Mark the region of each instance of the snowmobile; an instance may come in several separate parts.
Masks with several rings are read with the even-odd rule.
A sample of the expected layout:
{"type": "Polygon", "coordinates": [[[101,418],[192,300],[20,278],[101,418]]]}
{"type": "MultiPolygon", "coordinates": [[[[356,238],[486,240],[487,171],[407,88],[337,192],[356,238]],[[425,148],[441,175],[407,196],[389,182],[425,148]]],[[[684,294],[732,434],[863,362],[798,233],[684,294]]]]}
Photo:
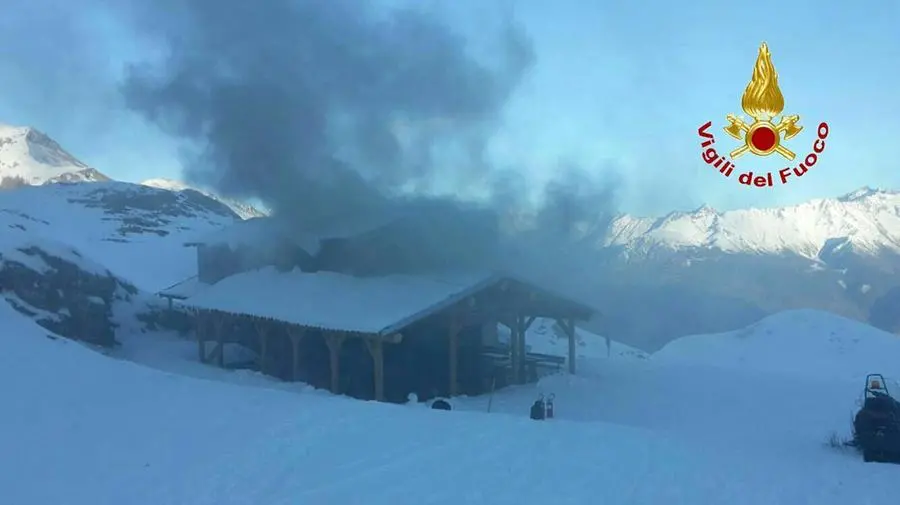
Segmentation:
{"type": "Polygon", "coordinates": [[[854,444],[862,451],[864,462],[887,462],[900,464],[900,401],[891,396],[887,389],[887,385],[882,375],[878,374],[871,374],[866,377],[866,384],[864,392],[864,403],[854,420],[854,444]]]}

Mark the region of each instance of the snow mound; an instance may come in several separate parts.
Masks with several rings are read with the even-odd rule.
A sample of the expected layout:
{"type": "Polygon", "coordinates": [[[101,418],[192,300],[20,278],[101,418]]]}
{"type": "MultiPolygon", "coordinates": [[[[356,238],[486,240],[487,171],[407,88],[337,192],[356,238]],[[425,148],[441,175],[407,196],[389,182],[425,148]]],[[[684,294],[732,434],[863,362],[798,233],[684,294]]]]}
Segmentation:
{"type": "Polygon", "coordinates": [[[851,379],[862,379],[867,373],[880,373],[892,377],[900,377],[900,338],[865,324],[825,312],[813,310],[793,310],[775,314],[741,330],[719,334],[689,336],[676,339],[652,355],[652,360],[673,360],[713,366],[747,369],[773,373],[851,379]]]}

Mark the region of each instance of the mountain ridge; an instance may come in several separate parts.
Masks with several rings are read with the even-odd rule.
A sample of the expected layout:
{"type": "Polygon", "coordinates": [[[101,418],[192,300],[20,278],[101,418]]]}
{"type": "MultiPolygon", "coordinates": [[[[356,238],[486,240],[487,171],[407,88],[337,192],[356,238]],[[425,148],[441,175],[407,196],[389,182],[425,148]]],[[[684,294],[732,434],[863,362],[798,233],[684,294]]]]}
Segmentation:
{"type": "Polygon", "coordinates": [[[180,180],[165,178],[152,178],[141,181],[139,184],[145,186],[172,191],[176,191],[192,190],[197,191],[226,205],[243,219],[248,219],[267,216],[268,213],[252,205],[232,199],[221,197],[214,192],[209,190],[190,185],[180,180]]]}
{"type": "Polygon", "coordinates": [[[883,249],[900,253],[900,191],[864,187],[838,197],[814,199],[797,205],[763,208],[756,207],[719,212],[707,205],[691,212],[675,211],[658,218],[620,215],[613,219],[608,235],[600,246],[621,246],[630,254],[647,255],[660,248],[672,251],[696,249],[711,249],[735,253],[765,253],[770,254],[793,253],[814,261],[833,239],[845,239],[858,253],[877,254],[883,249]]]}
{"type": "MultiPolygon", "coordinates": [[[[112,178],[78,159],[45,133],[33,127],[27,126],[14,126],[0,123],[0,188],[6,188],[27,185],[31,186],[60,183],[99,182],[110,182],[112,178]]],[[[235,200],[220,197],[212,191],[194,187],[179,181],[158,178],[142,181],[142,185],[173,191],[195,190],[231,208],[242,219],[265,216],[266,213],[248,204],[235,200]]]]}

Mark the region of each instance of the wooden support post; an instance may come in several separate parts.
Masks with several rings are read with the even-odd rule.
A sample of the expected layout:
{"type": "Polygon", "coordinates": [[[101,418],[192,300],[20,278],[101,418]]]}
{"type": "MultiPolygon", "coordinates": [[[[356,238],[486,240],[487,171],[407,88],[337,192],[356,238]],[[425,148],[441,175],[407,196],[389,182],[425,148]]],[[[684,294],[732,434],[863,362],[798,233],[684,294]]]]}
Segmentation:
{"type": "Polygon", "coordinates": [[[329,349],[330,357],[331,387],[332,394],[340,394],[340,353],[342,345],[346,337],[345,333],[326,333],[324,338],[329,349]]]}
{"type": "Polygon", "coordinates": [[[384,401],[384,369],[383,340],[380,338],[365,339],[366,345],[373,359],[374,367],[374,395],[376,401],[384,401]]]}
{"type": "Polygon", "coordinates": [[[520,341],[519,346],[520,353],[519,376],[520,383],[523,384],[527,382],[526,366],[527,346],[527,339],[526,341],[527,330],[530,324],[525,316],[523,314],[520,318],[520,328],[519,337],[520,341]]]}
{"type": "Polygon", "coordinates": [[[575,327],[574,320],[562,318],[557,320],[558,324],[563,328],[568,338],[568,366],[570,374],[575,374],[576,370],[576,350],[575,327]]]}
{"type": "Polygon", "coordinates": [[[195,313],[195,332],[198,344],[198,357],[201,363],[205,363],[206,361],[205,341],[206,323],[206,312],[198,309],[195,313]]]}
{"type": "Polygon", "coordinates": [[[513,330],[511,336],[513,359],[513,384],[522,384],[522,371],[525,353],[522,344],[523,340],[522,336],[524,327],[522,317],[517,313],[514,318],[513,330]]]}
{"type": "Polygon", "coordinates": [[[459,339],[459,334],[461,330],[461,326],[459,322],[458,317],[454,315],[449,328],[449,350],[448,354],[449,362],[449,396],[456,396],[458,393],[458,361],[459,339]]]}
{"type": "Polygon", "coordinates": [[[214,353],[219,367],[224,369],[224,337],[223,333],[224,319],[224,314],[217,312],[213,316],[214,337],[215,337],[217,344],[214,353]]]}
{"type": "Polygon", "coordinates": [[[305,334],[305,328],[289,327],[288,330],[288,334],[290,338],[292,347],[292,374],[291,376],[293,381],[299,381],[299,376],[300,344],[305,334]]]}
{"type": "Polygon", "coordinates": [[[254,324],[260,343],[259,362],[260,372],[266,375],[267,352],[268,354],[268,329],[261,320],[257,320],[254,324]]]}

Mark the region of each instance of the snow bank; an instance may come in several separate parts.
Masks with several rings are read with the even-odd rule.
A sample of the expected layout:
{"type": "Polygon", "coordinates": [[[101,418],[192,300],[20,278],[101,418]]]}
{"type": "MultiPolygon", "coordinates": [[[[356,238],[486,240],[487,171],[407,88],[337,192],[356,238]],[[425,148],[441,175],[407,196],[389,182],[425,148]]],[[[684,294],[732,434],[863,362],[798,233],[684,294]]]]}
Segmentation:
{"type": "Polygon", "coordinates": [[[880,373],[892,377],[900,377],[900,338],[860,322],[817,310],[796,310],[782,312],[768,317],[742,330],[719,334],[690,336],[677,339],[652,355],[653,360],[684,361],[692,363],[795,375],[856,379],[862,380],[867,373],[880,373]]]}

